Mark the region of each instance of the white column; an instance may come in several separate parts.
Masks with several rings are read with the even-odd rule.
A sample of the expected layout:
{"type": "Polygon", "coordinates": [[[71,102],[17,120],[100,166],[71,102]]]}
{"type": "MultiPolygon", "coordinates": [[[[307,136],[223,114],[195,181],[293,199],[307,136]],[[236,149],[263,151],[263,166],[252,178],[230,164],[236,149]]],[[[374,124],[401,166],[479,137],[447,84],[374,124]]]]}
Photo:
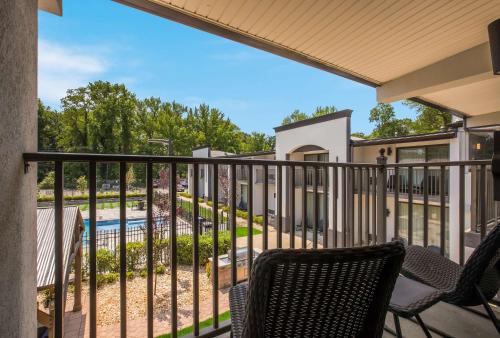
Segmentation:
{"type": "MultiPolygon", "coordinates": [[[[459,226],[459,215],[460,211],[459,200],[459,189],[460,175],[458,166],[453,166],[449,168],[449,203],[449,241],[450,259],[456,262],[459,262],[459,239],[460,235],[459,226]]],[[[467,143],[464,131],[459,131],[456,138],[452,139],[450,143],[450,161],[454,161],[465,160],[467,143]]]]}
{"type": "Polygon", "coordinates": [[[0,206],[0,319],[2,337],[35,337],[36,331],[36,165],[31,165],[28,174],[24,173],[23,153],[36,151],[37,143],[37,0],[18,0],[14,1],[0,1],[0,161],[2,165],[0,173],[0,187],[1,191],[0,206]]]}

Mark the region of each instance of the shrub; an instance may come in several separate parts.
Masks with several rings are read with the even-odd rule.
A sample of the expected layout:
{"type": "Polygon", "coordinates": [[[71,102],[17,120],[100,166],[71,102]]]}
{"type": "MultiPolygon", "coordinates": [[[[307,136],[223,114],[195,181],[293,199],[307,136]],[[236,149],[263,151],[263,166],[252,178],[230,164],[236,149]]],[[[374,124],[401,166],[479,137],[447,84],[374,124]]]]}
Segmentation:
{"type": "Polygon", "coordinates": [[[165,274],[166,272],[166,267],[164,265],[160,265],[156,267],[155,272],[158,274],[165,274]]]}
{"type": "Polygon", "coordinates": [[[204,199],[200,197],[199,199],[198,197],[198,202],[201,203],[205,202],[204,201],[204,199]]]}
{"type": "Polygon", "coordinates": [[[118,267],[116,263],[116,260],[114,254],[110,250],[104,249],[99,249],[96,253],[96,265],[97,273],[100,274],[108,273],[112,272],[116,272],[118,267]]]}
{"type": "MultiPolygon", "coordinates": [[[[119,198],[119,193],[115,192],[106,192],[102,193],[97,193],[96,195],[97,199],[108,199],[119,198]]],[[[68,195],[64,196],[64,200],[89,200],[89,194],[82,194],[80,195],[72,195],[74,196],[68,195]]],[[[38,196],[37,201],[40,202],[45,202],[54,201],[54,195],[44,195],[42,196],[38,196]]],[[[131,192],[126,194],[126,198],[142,197],[146,197],[145,193],[131,192]]],[[[39,188],[44,189],[40,187],[40,185],[39,188]]]]}
{"type": "Polygon", "coordinates": [[[186,192],[179,192],[178,195],[186,198],[192,198],[192,195],[186,192]]]}
{"type": "MultiPolygon", "coordinates": [[[[145,259],[145,242],[130,242],[126,244],[126,265],[127,271],[132,272],[138,270],[140,265],[145,259]]],[[[120,251],[120,246],[118,245],[116,249],[119,254],[120,251]]]]}
{"type": "Polygon", "coordinates": [[[117,273],[108,273],[106,274],[98,274],[96,275],[96,279],[97,287],[100,287],[104,285],[105,284],[111,284],[117,282],[119,279],[119,274],[117,273]]]}
{"type": "Polygon", "coordinates": [[[133,271],[127,271],[126,274],[126,279],[133,279],[135,276],[133,271]]]}
{"type": "Polygon", "coordinates": [[[141,270],[140,273],[140,277],[144,277],[143,278],[147,277],[147,270],[141,270]]]}
{"type": "Polygon", "coordinates": [[[54,171],[50,171],[43,179],[38,185],[38,188],[41,189],[52,189],[54,188],[55,180],[55,173],[54,171]]]}
{"type": "MultiPolygon", "coordinates": [[[[178,263],[184,265],[192,265],[193,261],[193,244],[192,237],[188,235],[184,235],[177,237],[177,251],[178,263]]],[[[212,257],[213,247],[213,241],[211,232],[199,236],[199,259],[200,265],[205,265],[208,261],[209,257],[212,257]]],[[[219,254],[224,254],[228,252],[231,245],[229,232],[219,232],[219,254]]]]}

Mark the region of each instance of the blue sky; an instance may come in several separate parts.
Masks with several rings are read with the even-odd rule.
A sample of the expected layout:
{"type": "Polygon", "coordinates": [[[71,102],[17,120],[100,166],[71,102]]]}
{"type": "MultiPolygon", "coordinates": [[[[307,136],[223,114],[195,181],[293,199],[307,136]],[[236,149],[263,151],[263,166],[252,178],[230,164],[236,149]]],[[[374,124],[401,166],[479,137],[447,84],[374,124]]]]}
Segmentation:
{"type": "MultiPolygon", "coordinates": [[[[94,80],[104,80],[123,83],[141,98],[155,96],[169,101],[173,100],[191,106],[206,103],[220,109],[245,132],[257,131],[273,134],[272,128],[279,125],[284,117],[297,108],[310,114],[317,106],[334,105],[339,109],[353,109],[352,130],[369,133],[373,127],[368,120],[369,110],[376,105],[374,89],[340,77],[234,42],[133,9],[111,1],[98,0],[64,1],[64,15],[60,17],[39,11],[39,96],[48,105],[57,108],[67,89],[82,86],[94,80]]],[[[399,117],[414,117],[415,113],[400,104],[394,104],[399,117]]]]}

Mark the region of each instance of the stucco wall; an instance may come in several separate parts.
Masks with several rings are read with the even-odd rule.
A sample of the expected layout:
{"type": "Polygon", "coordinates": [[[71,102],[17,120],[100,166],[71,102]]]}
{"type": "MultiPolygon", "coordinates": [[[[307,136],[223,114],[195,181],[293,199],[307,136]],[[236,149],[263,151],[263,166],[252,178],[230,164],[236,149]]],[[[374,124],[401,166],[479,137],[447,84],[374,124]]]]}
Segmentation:
{"type": "Polygon", "coordinates": [[[28,174],[24,174],[24,163],[22,157],[23,152],[37,151],[37,117],[36,113],[37,81],[37,0],[0,1],[0,160],[2,167],[0,178],[1,195],[0,202],[0,272],[0,320],[2,337],[35,337],[36,333],[36,165],[31,166],[28,174]]]}
{"type": "MultiPolygon", "coordinates": [[[[318,146],[328,151],[330,162],[350,162],[350,125],[351,123],[350,116],[340,118],[313,124],[303,126],[292,129],[276,132],[276,160],[286,160],[288,154],[291,160],[303,161],[303,156],[300,154],[292,154],[295,150],[303,146],[310,145],[318,146]]],[[[289,202],[287,199],[287,186],[286,171],[283,167],[283,205],[282,203],[285,229],[287,230],[290,217],[289,202]]],[[[330,229],[332,225],[333,213],[330,207],[328,217],[330,229]]],[[[341,219],[341,213],[338,213],[337,223],[340,229],[341,219]]],[[[333,196],[333,185],[330,185],[329,192],[329,196],[333,196]]],[[[330,170],[329,179],[331,182],[332,173],[330,170]]],[[[340,185],[341,178],[339,174],[338,181],[340,185]]],[[[296,200],[300,200],[300,195],[297,195],[296,200]]]]}
{"type": "MultiPolygon", "coordinates": [[[[397,149],[399,148],[414,147],[430,145],[450,144],[454,139],[444,139],[440,140],[427,141],[415,142],[411,142],[395,144],[369,145],[369,146],[353,147],[353,163],[376,163],[379,155],[379,151],[382,147],[386,150],[385,155],[387,158],[387,163],[396,163],[397,149]],[[388,155],[387,149],[392,148],[392,154],[388,155]]],[[[450,147],[450,155],[452,149],[450,147]]]]}

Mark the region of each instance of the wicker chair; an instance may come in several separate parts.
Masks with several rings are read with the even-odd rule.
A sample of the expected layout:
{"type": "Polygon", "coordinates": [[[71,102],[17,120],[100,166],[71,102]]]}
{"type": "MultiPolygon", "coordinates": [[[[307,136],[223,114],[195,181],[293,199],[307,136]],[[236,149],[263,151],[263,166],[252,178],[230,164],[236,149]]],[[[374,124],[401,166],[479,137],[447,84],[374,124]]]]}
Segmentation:
{"type": "Polygon", "coordinates": [[[390,297],[404,257],[404,246],[399,242],[393,242],[385,245],[344,249],[302,250],[269,250],[258,256],[253,265],[249,282],[232,287],[229,294],[233,337],[381,337],[390,297]]]}
{"type": "Polygon", "coordinates": [[[442,300],[448,303],[459,306],[472,306],[483,305],[499,333],[500,329],[498,320],[488,303],[498,292],[500,285],[500,225],[496,225],[474,251],[463,267],[444,257],[430,249],[417,246],[407,246],[406,255],[402,270],[402,275],[428,285],[442,292],[442,300]]]}

